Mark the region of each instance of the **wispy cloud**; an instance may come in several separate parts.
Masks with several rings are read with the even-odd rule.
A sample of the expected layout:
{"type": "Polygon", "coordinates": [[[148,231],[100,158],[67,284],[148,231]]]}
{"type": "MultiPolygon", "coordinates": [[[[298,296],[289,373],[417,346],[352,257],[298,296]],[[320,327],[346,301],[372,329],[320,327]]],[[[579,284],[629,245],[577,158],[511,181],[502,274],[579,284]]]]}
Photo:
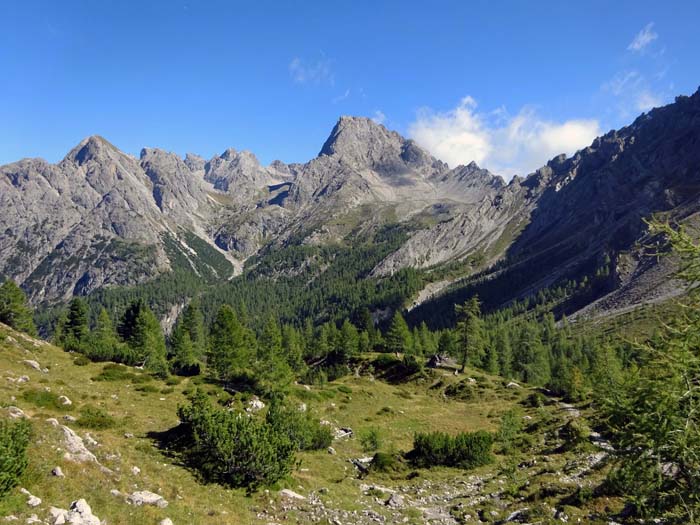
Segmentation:
{"type": "Polygon", "coordinates": [[[333,104],[336,104],[345,100],[349,98],[351,94],[351,89],[346,89],[344,93],[340,95],[333,98],[332,101],[333,104]]]}
{"type": "Polygon", "coordinates": [[[302,84],[313,84],[318,85],[324,83],[334,85],[335,81],[332,69],[332,61],[324,57],[318,60],[312,61],[305,61],[298,57],[294,57],[289,63],[288,68],[290,76],[295,83],[302,84]]]}
{"type": "Polygon", "coordinates": [[[650,22],[641,30],[637,34],[629,45],[627,49],[634,52],[642,52],[651,43],[658,38],[658,34],[653,30],[654,23],[650,22]]]}
{"type": "MultiPolygon", "coordinates": [[[[611,79],[602,85],[602,91],[609,93],[614,96],[618,112],[621,118],[627,119],[639,113],[648,111],[653,108],[663,105],[668,96],[666,89],[659,88],[658,82],[653,82],[638,70],[620,71],[611,79]]],[[[661,80],[665,75],[655,76],[654,80],[661,80]]]]}
{"type": "Polygon", "coordinates": [[[374,122],[378,124],[384,124],[386,121],[386,115],[380,110],[375,110],[372,117],[371,117],[374,122]]]}
{"type": "Polygon", "coordinates": [[[476,100],[468,96],[461,100],[458,106],[446,112],[436,112],[430,109],[420,110],[416,119],[409,127],[409,135],[434,155],[453,166],[474,161],[508,178],[515,174],[525,175],[544,165],[546,161],[560,153],[572,154],[577,150],[590,144],[601,131],[598,121],[591,119],[575,119],[559,122],[544,120],[533,108],[525,107],[512,116],[504,108],[491,112],[478,112],[476,100]]]}

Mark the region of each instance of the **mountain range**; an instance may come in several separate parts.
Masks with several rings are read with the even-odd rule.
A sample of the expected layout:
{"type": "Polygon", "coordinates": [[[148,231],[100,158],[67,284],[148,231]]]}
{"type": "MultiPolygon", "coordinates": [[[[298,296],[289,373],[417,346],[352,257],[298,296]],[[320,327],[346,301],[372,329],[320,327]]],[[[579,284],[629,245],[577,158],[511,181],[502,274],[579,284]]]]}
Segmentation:
{"type": "Polygon", "coordinates": [[[411,312],[424,318],[447,315],[455,301],[478,291],[489,303],[501,305],[571,281],[583,282],[606,269],[602,284],[592,293],[563,307],[567,314],[583,311],[618,311],[643,302],[660,300],[680,291],[669,276],[673,265],[652,255],[645,220],[658,213],[670,221],[692,223],[700,210],[700,91],[639,116],[631,125],[604,135],[570,157],[561,154],[527,177],[515,177],[509,182],[474,163],[452,168],[406,138],[367,118],[341,116],[316,158],[302,164],[273,163],[264,167],[251,152],[230,149],[208,160],[194,154],[180,155],[145,147],[138,158],[125,153],[100,136],[85,138],[55,165],[40,159],[25,159],[0,167],[0,276],[18,281],[36,306],[57,303],[104,288],[135,286],[182,268],[211,282],[229,281],[259,263],[261,256],[297,246],[333,247],[369,238],[391,227],[400,227],[406,236],[362,278],[380,281],[403,269],[413,267],[421,273],[422,291],[402,299],[411,312]]]}

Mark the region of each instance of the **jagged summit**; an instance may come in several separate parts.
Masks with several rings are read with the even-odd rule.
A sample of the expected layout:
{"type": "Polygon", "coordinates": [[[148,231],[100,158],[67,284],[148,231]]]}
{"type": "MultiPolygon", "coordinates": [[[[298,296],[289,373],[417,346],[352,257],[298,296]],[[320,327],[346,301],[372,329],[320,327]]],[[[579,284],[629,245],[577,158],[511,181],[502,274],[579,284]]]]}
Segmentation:
{"type": "Polygon", "coordinates": [[[120,153],[117,148],[104,138],[98,135],[92,135],[84,139],[67,154],[63,161],[71,161],[81,166],[91,160],[99,161],[105,157],[115,153],[120,153]]]}

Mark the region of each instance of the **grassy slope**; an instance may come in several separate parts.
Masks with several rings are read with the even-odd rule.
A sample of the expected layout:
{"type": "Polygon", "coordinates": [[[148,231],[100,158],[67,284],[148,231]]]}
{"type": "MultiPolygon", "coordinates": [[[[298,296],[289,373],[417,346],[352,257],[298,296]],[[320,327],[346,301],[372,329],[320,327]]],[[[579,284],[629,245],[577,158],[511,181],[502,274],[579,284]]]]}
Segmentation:
{"type": "MultiPolygon", "coordinates": [[[[248,497],[243,490],[230,490],[214,484],[199,484],[196,475],[159,451],[147,434],[166,430],[177,424],[176,407],[186,399],[182,391],[191,386],[188,379],[171,388],[156,379],[142,384],[135,380],[93,381],[105,365],[94,363],[79,367],[72,363],[75,357],[47,344],[29,339],[0,324],[0,406],[17,405],[31,417],[35,433],[30,452],[30,466],[21,484],[44,501],[37,509],[30,509],[17,488],[0,503],[0,515],[13,514],[23,519],[34,513],[44,519],[50,505],[67,508],[71,501],[84,496],[96,515],[110,524],[153,524],[168,516],[177,524],[253,524],[295,519],[302,523],[310,522],[312,514],[306,504],[289,507],[272,489],[248,497]],[[114,472],[105,475],[96,464],[74,464],[63,459],[61,433],[44,420],[54,416],[83,436],[89,431],[100,445],[92,449],[100,462],[114,472]],[[117,419],[117,427],[95,432],[61,420],[66,413],[78,417],[85,405],[99,406],[117,419]],[[125,494],[141,489],[159,493],[169,501],[168,508],[134,507],[109,493],[114,488],[125,494]],[[41,408],[23,398],[23,391],[48,388],[55,394],[68,396],[73,402],[71,409],[41,408]],[[21,362],[33,358],[49,369],[48,373],[37,372],[21,362]],[[67,477],[52,477],[51,469],[58,464],[67,477]],[[6,379],[29,375],[29,383],[19,383],[6,379]],[[154,392],[137,391],[145,384],[154,392]],[[133,466],[141,468],[140,474],[132,473],[133,466]],[[126,439],[125,431],[135,435],[126,439]]],[[[440,381],[445,385],[460,379],[441,369],[422,381],[393,385],[366,377],[349,377],[321,388],[296,388],[291,394],[321,418],[340,426],[348,426],[359,432],[370,427],[378,428],[384,440],[382,449],[409,450],[414,431],[442,430],[450,432],[496,429],[502,413],[529,395],[529,389],[504,389],[502,379],[483,376],[480,396],[466,402],[445,399],[442,388],[430,388],[440,381]]],[[[505,479],[499,476],[503,457],[494,465],[468,472],[442,468],[421,471],[417,479],[408,481],[405,472],[397,474],[373,474],[361,481],[348,459],[366,456],[358,439],[335,440],[336,455],[320,452],[299,454],[300,465],[290,478],[273,489],[287,487],[306,495],[326,489],[320,498],[326,507],[347,511],[371,509],[392,522],[400,517],[410,523],[423,523],[422,512],[410,508],[394,510],[384,506],[382,500],[362,494],[361,483],[376,483],[414,491],[424,483],[434,483],[437,491],[448,490],[459,479],[465,480],[475,474],[485,478],[493,491],[501,490],[505,479]]],[[[550,469],[562,468],[571,458],[563,454],[550,464],[550,469]]],[[[535,409],[524,409],[536,421],[542,412],[535,409]]],[[[551,417],[557,413],[554,406],[548,408],[551,417]]],[[[216,387],[205,385],[215,396],[216,387]]]]}

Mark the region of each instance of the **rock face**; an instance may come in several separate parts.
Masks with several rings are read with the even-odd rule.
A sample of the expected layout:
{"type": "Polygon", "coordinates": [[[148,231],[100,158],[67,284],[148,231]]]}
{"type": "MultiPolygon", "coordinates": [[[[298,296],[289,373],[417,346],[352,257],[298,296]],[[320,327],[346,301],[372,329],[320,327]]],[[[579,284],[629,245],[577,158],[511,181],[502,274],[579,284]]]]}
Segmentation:
{"type": "Polygon", "coordinates": [[[283,247],[287,242],[318,244],[337,242],[350,233],[391,223],[410,225],[410,239],[374,267],[372,275],[380,278],[408,266],[422,268],[459,262],[465,275],[499,264],[491,279],[510,279],[518,273],[528,285],[510,287],[511,299],[586,270],[610,255],[616,268],[613,288],[637,287],[633,300],[641,300],[652,291],[636,285],[651,271],[632,255],[630,265],[617,264],[619,254],[629,252],[645,233],[642,218],[663,210],[682,220],[696,212],[700,174],[700,96],[699,92],[639,117],[631,126],[606,134],[570,158],[559,156],[534,173],[507,183],[474,163],[452,168],[428,154],[414,142],[366,118],[340,117],[317,157],[304,164],[273,163],[264,167],[251,152],[229,149],[209,161],[190,153],[184,158],[156,148],[144,148],[138,158],[124,153],[98,135],[84,139],[56,165],[33,158],[0,167],[0,274],[21,282],[35,304],[63,300],[107,286],[137,284],[176,269],[192,272],[214,283],[240,272],[243,262],[265,248],[283,247]]]}

